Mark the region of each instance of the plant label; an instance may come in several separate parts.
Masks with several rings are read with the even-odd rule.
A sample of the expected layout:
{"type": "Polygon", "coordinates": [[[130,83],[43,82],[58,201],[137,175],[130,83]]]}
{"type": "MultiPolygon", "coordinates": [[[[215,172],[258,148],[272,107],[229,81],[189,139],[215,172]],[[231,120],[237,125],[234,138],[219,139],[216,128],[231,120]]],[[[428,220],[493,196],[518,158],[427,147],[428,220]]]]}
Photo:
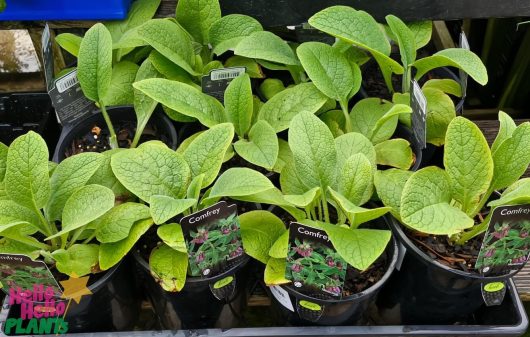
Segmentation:
{"type": "Polygon", "coordinates": [[[58,121],[63,125],[75,124],[75,122],[93,113],[96,109],[94,103],[86,98],[80,86],[77,76],[77,69],[72,70],[59,78],[54,79],[54,69],[52,43],[50,37],[50,30],[48,25],[46,25],[42,35],[42,52],[43,56],[44,70],[48,93],[55,109],[58,121]]]}
{"type": "Polygon", "coordinates": [[[412,109],[412,114],[411,121],[412,129],[414,136],[414,140],[417,149],[422,149],[426,148],[426,123],[427,103],[426,98],[418,84],[415,80],[412,80],[411,86],[410,105],[412,109]]]}
{"type": "Polygon", "coordinates": [[[395,268],[396,270],[400,271],[401,267],[405,257],[407,250],[405,246],[401,243],[399,243],[398,250],[398,256],[395,268]]]}
{"type": "Polygon", "coordinates": [[[289,310],[293,312],[294,312],[294,308],[292,303],[290,299],[289,293],[280,286],[271,286],[270,289],[272,294],[280,304],[289,310]]]}
{"type": "Polygon", "coordinates": [[[497,281],[499,282],[493,282],[486,284],[481,284],[481,292],[486,306],[494,306],[502,304],[504,298],[506,293],[506,286],[505,282],[497,281]]]}
{"type": "MultiPolygon", "coordinates": [[[[465,71],[459,69],[459,75],[460,83],[462,94],[462,99],[465,99],[467,93],[468,75],[465,71]]],[[[459,47],[465,49],[470,50],[470,48],[468,40],[465,33],[461,32],[459,39],[459,47]]]]}
{"type": "Polygon", "coordinates": [[[221,202],[195,213],[182,218],[181,224],[188,251],[190,275],[196,277],[200,276],[210,278],[226,271],[243,259],[244,255],[241,238],[240,225],[236,205],[228,205],[222,200],[221,202]]]}
{"type": "Polygon", "coordinates": [[[231,68],[216,69],[212,70],[208,75],[202,77],[201,82],[202,91],[207,94],[217,99],[222,103],[224,103],[224,94],[229,84],[233,79],[246,72],[246,67],[229,67],[231,68]]]}
{"type": "Polygon", "coordinates": [[[56,280],[44,262],[32,260],[29,256],[16,254],[2,254],[0,256],[0,281],[2,286],[2,290],[7,294],[13,297],[23,297],[27,300],[30,296],[32,302],[44,302],[48,298],[56,298],[60,297],[62,293],[61,289],[56,280]]]}
{"type": "Polygon", "coordinates": [[[504,275],[512,271],[521,269],[528,260],[530,252],[530,203],[525,205],[509,206],[499,206],[494,209],[476,262],[475,267],[480,273],[487,276],[504,275]]]}
{"type": "Polygon", "coordinates": [[[285,278],[291,280],[300,293],[316,297],[341,298],[345,280],[347,264],[336,251],[328,237],[327,233],[323,230],[293,222],[290,224],[289,233],[289,242],[285,278]]]}

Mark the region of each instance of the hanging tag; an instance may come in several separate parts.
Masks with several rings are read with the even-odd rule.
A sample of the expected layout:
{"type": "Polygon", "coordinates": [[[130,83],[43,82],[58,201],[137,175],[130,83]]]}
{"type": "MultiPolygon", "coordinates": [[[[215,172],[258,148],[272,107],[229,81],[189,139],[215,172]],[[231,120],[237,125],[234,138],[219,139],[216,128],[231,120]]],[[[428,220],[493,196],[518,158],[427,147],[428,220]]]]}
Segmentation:
{"type": "Polygon", "coordinates": [[[229,84],[233,79],[246,72],[246,67],[229,67],[231,68],[216,69],[212,70],[208,75],[202,77],[201,82],[202,92],[211,96],[217,99],[222,103],[224,103],[224,94],[229,84]]]}
{"type": "Polygon", "coordinates": [[[290,299],[289,293],[280,286],[276,285],[277,286],[273,286],[269,287],[273,296],[277,299],[280,304],[289,310],[293,312],[294,312],[294,308],[292,303],[290,299]]]}
{"type": "Polygon", "coordinates": [[[233,298],[236,288],[236,280],[234,275],[230,275],[216,282],[209,285],[210,289],[212,293],[218,300],[222,300],[229,301],[233,298]]]}
{"type": "Polygon", "coordinates": [[[504,298],[506,293],[506,286],[505,282],[498,281],[500,282],[493,282],[486,284],[481,284],[481,290],[485,305],[488,306],[496,306],[502,304],[504,298]]]}
{"type": "Polygon", "coordinates": [[[411,123],[414,136],[414,140],[418,149],[422,150],[422,149],[426,148],[426,123],[427,103],[426,98],[423,92],[416,81],[412,79],[411,86],[410,105],[412,109],[411,123]]]}
{"type": "Polygon", "coordinates": [[[181,224],[188,251],[190,275],[197,277],[206,277],[210,278],[224,272],[240,262],[244,257],[244,253],[241,240],[240,226],[237,211],[237,205],[232,205],[228,206],[224,200],[219,203],[195,213],[182,218],[181,224]]]}
{"type": "Polygon", "coordinates": [[[334,248],[325,231],[297,223],[291,222],[289,229],[289,244],[285,275],[286,279],[290,280],[300,293],[313,296],[320,294],[328,298],[341,299],[346,274],[347,264],[334,248]]]}
{"type": "Polygon", "coordinates": [[[96,109],[94,103],[86,98],[77,79],[77,70],[75,69],[67,73],[58,79],[54,79],[54,66],[52,44],[50,36],[50,30],[48,25],[46,25],[42,35],[42,50],[45,76],[48,93],[51,99],[56,112],[59,123],[63,125],[75,124],[76,122],[93,113],[96,109]]]}
{"type": "MultiPolygon", "coordinates": [[[[467,94],[468,74],[464,71],[460,69],[459,70],[459,75],[460,83],[462,94],[462,99],[466,99],[465,98],[467,94]]],[[[470,48],[468,40],[465,33],[461,32],[459,39],[459,47],[463,49],[470,50],[470,48]]]]}

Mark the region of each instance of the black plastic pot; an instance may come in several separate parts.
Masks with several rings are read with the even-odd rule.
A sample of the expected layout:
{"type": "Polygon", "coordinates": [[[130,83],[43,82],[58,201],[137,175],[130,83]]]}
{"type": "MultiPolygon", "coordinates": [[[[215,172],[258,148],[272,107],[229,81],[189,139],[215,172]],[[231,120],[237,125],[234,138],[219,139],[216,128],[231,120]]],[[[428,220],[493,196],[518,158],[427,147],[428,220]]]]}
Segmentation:
{"type": "MultiPolygon", "coordinates": [[[[75,138],[81,135],[88,133],[94,124],[97,123],[101,125],[105,125],[102,113],[96,113],[89,116],[72,126],[65,126],[62,131],[53,158],[54,162],[59,162],[65,159],[65,151],[75,138]]],[[[171,149],[176,149],[178,142],[176,130],[172,122],[161,109],[157,109],[151,118],[148,124],[152,125],[157,129],[158,133],[166,139],[166,143],[171,149]]],[[[129,106],[123,106],[121,107],[113,107],[107,108],[110,119],[115,123],[118,121],[127,121],[136,122],[136,116],[133,108],[129,106]]]]}
{"type": "MultiPolygon", "coordinates": [[[[132,261],[126,259],[119,264],[108,271],[99,279],[88,287],[92,295],[83,296],[79,304],[72,301],[65,317],[65,321],[68,322],[68,333],[94,332],[117,331],[124,331],[131,330],[134,326],[140,311],[140,302],[134,280],[130,277],[133,272],[132,261]]],[[[7,318],[20,318],[20,305],[13,304],[9,309],[7,318]]],[[[56,303],[62,301],[67,305],[69,300],[56,300],[56,303]]],[[[27,326],[27,320],[23,325],[27,326]]]]}
{"type": "Polygon", "coordinates": [[[133,255],[137,266],[139,277],[158,317],[163,328],[172,330],[179,329],[201,329],[219,327],[227,328],[236,325],[241,317],[238,313],[243,303],[242,291],[245,287],[245,266],[249,260],[247,256],[229,269],[223,273],[210,278],[204,278],[188,277],[184,287],[180,292],[168,292],[162,289],[150,274],[150,268],[148,262],[136,251],[133,255]],[[231,276],[235,282],[219,289],[215,289],[216,282],[223,280],[231,276]]]}
{"type": "Polygon", "coordinates": [[[485,277],[475,273],[452,269],[436,261],[422,251],[409,239],[397,219],[391,218],[392,232],[401,244],[400,260],[397,266],[398,272],[393,276],[387,289],[381,295],[387,301],[384,306],[388,309],[399,306],[401,314],[400,320],[402,324],[451,324],[468,321],[470,316],[484,304],[481,292],[481,284],[486,284],[492,282],[509,280],[516,272],[501,276],[485,277]]]}
{"type": "MultiPolygon", "coordinates": [[[[297,291],[295,287],[291,285],[284,285],[280,286],[284,294],[289,299],[278,294],[278,290],[271,289],[273,299],[282,316],[285,317],[288,323],[295,326],[302,325],[354,325],[359,323],[368,307],[375,299],[378,293],[382,287],[387,281],[394,270],[398,256],[398,248],[396,239],[394,237],[387,247],[384,253],[387,260],[387,269],[382,278],[366,290],[338,300],[328,299],[321,299],[305,295],[297,291]],[[311,302],[310,306],[304,305],[303,301],[311,302]],[[291,309],[286,307],[290,306],[284,304],[290,302],[291,309]]],[[[386,216],[373,221],[376,228],[389,228],[389,217],[386,216]]]]}

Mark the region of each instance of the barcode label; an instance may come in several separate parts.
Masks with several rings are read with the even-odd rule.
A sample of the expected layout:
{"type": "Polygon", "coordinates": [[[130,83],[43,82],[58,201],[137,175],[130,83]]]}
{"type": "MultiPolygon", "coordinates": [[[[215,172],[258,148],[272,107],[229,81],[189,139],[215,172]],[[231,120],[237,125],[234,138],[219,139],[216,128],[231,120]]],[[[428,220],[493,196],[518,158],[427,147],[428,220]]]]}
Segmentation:
{"type": "Polygon", "coordinates": [[[245,69],[246,68],[243,67],[239,68],[234,68],[220,69],[211,71],[210,76],[211,80],[215,81],[218,80],[222,80],[231,79],[235,78],[244,73],[245,73],[245,69]]]}
{"type": "Polygon", "coordinates": [[[59,93],[62,93],[70,88],[74,86],[78,83],[77,75],[77,71],[75,70],[56,80],[56,86],[59,93]]]}

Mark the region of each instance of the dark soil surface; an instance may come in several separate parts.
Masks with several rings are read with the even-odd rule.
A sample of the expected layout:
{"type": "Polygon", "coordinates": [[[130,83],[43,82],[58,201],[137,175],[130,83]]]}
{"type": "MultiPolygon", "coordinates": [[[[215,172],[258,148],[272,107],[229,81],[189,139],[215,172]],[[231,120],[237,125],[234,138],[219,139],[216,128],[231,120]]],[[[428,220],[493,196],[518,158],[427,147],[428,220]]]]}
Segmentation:
{"type": "Polygon", "coordinates": [[[371,287],[383,277],[388,268],[388,252],[386,252],[378,258],[366,271],[362,272],[350,266],[348,266],[346,278],[343,290],[343,296],[350,296],[363,291],[371,287]]]}

